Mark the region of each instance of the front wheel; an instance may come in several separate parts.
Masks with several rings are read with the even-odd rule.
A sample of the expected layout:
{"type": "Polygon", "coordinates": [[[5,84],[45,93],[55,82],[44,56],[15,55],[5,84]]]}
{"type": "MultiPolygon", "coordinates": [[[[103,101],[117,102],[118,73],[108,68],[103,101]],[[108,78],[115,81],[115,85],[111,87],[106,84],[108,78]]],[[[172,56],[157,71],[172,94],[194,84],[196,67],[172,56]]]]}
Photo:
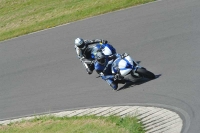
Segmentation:
{"type": "Polygon", "coordinates": [[[138,74],[146,78],[151,79],[155,79],[156,78],[154,74],[153,73],[149,71],[144,68],[138,68],[136,71],[138,74]]]}
{"type": "Polygon", "coordinates": [[[132,71],[131,73],[130,73],[125,76],[124,75],[124,80],[127,81],[133,82],[133,83],[138,81],[142,79],[140,78],[142,77],[134,75],[132,71]]]}

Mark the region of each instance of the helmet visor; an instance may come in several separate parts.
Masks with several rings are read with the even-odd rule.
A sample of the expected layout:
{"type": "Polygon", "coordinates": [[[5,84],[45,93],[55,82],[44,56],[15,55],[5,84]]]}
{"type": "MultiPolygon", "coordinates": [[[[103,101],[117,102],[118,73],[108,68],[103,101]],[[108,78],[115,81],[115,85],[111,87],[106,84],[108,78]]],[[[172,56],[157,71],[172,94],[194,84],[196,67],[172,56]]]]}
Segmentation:
{"type": "Polygon", "coordinates": [[[83,42],[82,44],[77,47],[81,48],[84,48],[85,44],[83,42]]]}
{"type": "Polygon", "coordinates": [[[101,52],[97,52],[96,57],[98,63],[104,65],[106,61],[105,54],[104,56],[101,52]]]}

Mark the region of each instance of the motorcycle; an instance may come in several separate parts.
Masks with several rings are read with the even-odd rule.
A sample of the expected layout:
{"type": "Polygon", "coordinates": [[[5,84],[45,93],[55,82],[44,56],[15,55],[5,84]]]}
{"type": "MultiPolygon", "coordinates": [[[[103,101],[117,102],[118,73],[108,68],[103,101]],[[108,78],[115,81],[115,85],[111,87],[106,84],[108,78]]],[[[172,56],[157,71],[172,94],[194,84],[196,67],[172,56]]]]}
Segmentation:
{"type": "Polygon", "coordinates": [[[141,79],[142,78],[155,79],[155,75],[151,72],[146,69],[147,68],[142,67],[136,62],[126,53],[125,53],[121,55],[121,57],[116,58],[112,64],[111,69],[113,75],[117,75],[121,76],[121,78],[128,81],[135,82],[141,79]]]}
{"type": "Polygon", "coordinates": [[[142,67],[136,62],[126,53],[125,53],[121,55],[120,54],[116,54],[116,59],[110,60],[107,64],[105,68],[105,70],[108,68],[112,69],[110,70],[112,74],[113,75],[105,75],[104,71],[99,74],[99,76],[103,79],[114,89],[116,89],[118,86],[111,83],[118,81],[116,82],[120,83],[133,82],[133,83],[138,81],[144,78],[153,79],[157,78],[156,77],[153,73],[147,70],[146,68],[142,67]]]}
{"type": "Polygon", "coordinates": [[[109,56],[115,54],[116,54],[116,52],[115,48],[111,45],[107,43],[105,44],[100,43],[98,44],[97,44],[92,47],[91,54],[91,59],[94,60],[95,60],[96,55],[98,51],[101,51],[104,55],[109,56]]]}

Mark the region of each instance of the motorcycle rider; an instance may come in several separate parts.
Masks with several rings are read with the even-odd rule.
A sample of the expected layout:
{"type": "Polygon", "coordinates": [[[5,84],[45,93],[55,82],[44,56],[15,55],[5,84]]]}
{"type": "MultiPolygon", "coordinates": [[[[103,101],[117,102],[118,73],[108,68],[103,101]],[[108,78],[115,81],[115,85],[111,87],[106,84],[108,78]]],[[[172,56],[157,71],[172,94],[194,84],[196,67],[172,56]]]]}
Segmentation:
{"type": "MultiPolygon", "coordinates": [[[[92,73],[94,69],[94,67],[93,62],[91,58],[91,54],[92,48],[89,47],[89,45],[94,44],[100,43],[101,44],[107,44],[107,40],[100,39],[90,40],[84,40],[81,38],[76,38],[75,41],[75,49],[78,56],[78,57],[85,67],[88,74],[92,74],[92,73]]],[[[115,49],[114,50],[115,52],[115,49]]]]}
{"type": "Polygon", "coordinates": [[[123,77],[120,76],[120,74],[113,75],[111,71],[111,66],[114,61],[117,57],[121,57],[121,55],[117,54],[112,55],[108,56],[104,55],[101,51],[98,51],[95,58],[96,59],[94,63],[94,67],[96,71],[101,77],[104,80],[114,89],[112,90],[117,90],[118,86],[118,83],[125,84],[125,82],[123,78],[123,77]]]}

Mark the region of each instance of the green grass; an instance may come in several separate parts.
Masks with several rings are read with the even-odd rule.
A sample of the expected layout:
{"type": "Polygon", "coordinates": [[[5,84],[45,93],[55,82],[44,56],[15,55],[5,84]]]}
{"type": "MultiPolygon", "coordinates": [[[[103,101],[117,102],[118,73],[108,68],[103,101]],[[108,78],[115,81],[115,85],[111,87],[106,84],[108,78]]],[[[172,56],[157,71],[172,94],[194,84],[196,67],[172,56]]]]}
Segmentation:
{"type": "Polygon", "coordinates": [[[0,41],[8,39],[29,33],[44,29],[53,27],[82,19],[93,16],[109,12],[128,7],[149,2],[153,1],[155,0],[0,0],[0,41]]]}
{"type": "Polygon", "coordinates": [[[0,128],[0,133],[143,133],[145,132],[142,127],[142,124],[138,122],[138,120],[134,117],[126,117],[122,118],[117,116],[111,116],[107,117],[99,116],[101,117],[96,116],[92,116],[72,117],[55,117],[51,116],[49,117],[45,116],[47,117],[38,117],[32,120],[19,122],[10,124],[5,126],[6,125],[1,125],[0,128]]]}

